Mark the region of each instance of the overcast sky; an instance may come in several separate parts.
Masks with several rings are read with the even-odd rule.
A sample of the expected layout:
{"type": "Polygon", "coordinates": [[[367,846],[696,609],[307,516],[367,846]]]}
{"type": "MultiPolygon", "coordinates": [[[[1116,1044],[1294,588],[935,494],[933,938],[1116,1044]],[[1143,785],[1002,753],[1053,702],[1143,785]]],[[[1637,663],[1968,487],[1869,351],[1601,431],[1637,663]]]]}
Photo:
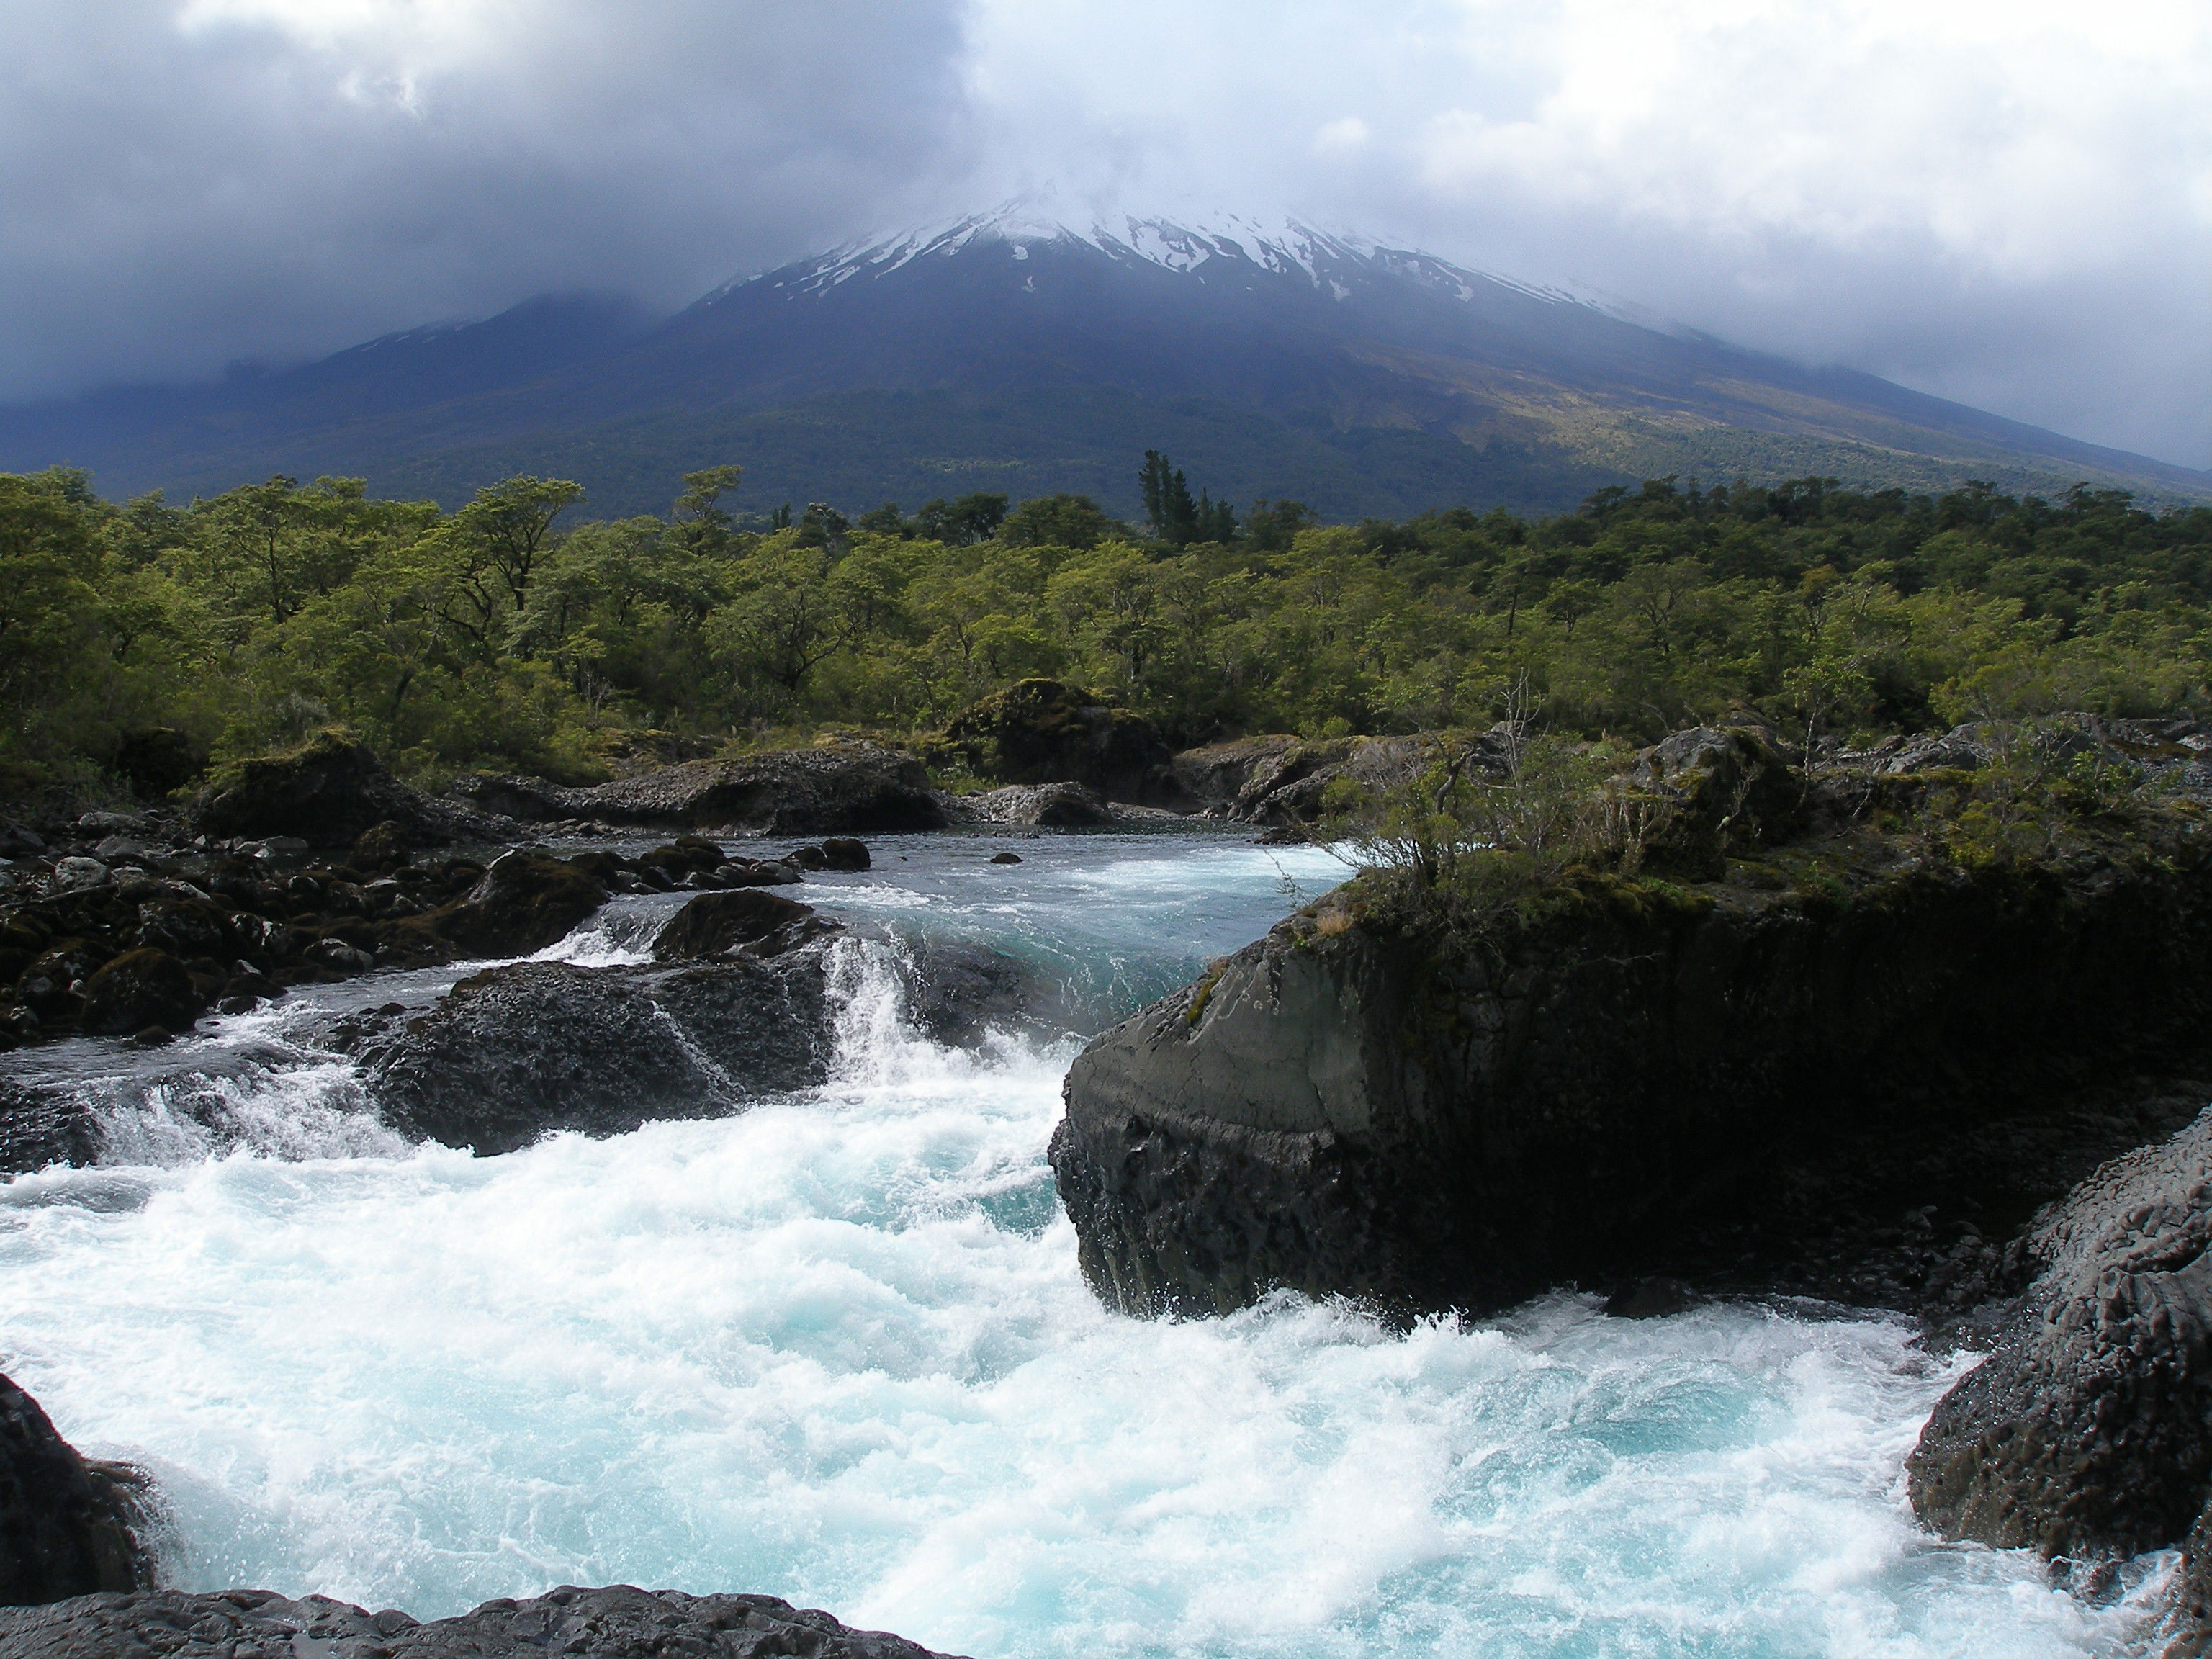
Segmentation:
{"type": "Polygon", "coordinates": [[[836,242],[1043,186],[1105,208],[1277,212],[1413,245],[1522,279],[1579,285],[1747,344],[1860,368],[2082,437],[2204,468],[2212,458],[2212,6],[2197,0],[0,0],[0,397],[210,373],[238,357],[286,362],[424,320],[483,314],[545,289],[620,289],[673,307],[721,279],[836,242]]]}

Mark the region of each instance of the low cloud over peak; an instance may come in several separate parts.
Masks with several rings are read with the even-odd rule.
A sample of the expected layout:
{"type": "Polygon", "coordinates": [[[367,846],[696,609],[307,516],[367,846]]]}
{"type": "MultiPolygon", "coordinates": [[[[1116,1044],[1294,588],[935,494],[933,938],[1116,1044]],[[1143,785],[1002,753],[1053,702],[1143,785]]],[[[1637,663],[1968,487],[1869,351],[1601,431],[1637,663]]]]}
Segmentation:
{"type": "Polygon", "coordinates": [[[1587,286],[1742,343],[1869,370],[2089,439],[2203,467],[2212,447],[2212,21],[2189,3],[1905,5],[1899,0],[1227,0],[1200,9],[1145,0],[775,3],[688,0],[632,9],[554,0],[118,0],[96,9],[0,0],[0,395],[27,396],[115,380],[204,374],[233,357],[296,357],[437,317],[483,314],[544,289],[619,289],[672,307],[726,277],[853,237],[1048,185],[1092,209],[1272,210],[1406,242],[1528,281],[1587,286]]]}

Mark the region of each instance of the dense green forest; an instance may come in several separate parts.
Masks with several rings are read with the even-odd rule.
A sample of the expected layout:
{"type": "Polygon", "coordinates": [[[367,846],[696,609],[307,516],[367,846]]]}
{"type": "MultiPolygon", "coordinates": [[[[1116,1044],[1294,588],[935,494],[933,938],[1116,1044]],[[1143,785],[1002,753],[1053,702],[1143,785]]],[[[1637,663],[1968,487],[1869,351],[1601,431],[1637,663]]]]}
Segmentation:
{"type": "Polygon", "coordinates": [[[1148,523],[1116,523],[1085,496],[975,496],[847,517],[820,504],[743,528],[729,511],[738,467],[689,474],[668,515],[591,523],[574,484],[520,477],[459,509],[373,499],[360,479],[272,480],[188,504],[103,501],[82,472],[0,475],[0,787],[95,795],[127,775],[144,792],[181,783],[198,763],[264,750],[333,721],[352,727],[417,780],[483,767],[592,778],[626,758],[788,742],[832,729],[911,737],[1008,681],[1040,674],[1073,680],[1150,716],[1179,744],[1266,730],[1328,735],[1487,724],[1524,676],[1553,726],[1641,738],[1738,703],[1826,732],[1868,733],[2070,708],[2130,714],[2205,708],[2212,640],[2212,507],[2149,514],[2122,493],[2079,488],[2052,501],[1974,487],[1941,495],[1845,491],[1822,479],[1704,489],[1668,479],[1601,493],[1548,520],[1454,508],[1404,520],[1326,526],[1297,502],[1217,503],[1156,453],[1141,472],[1148,523]]]}

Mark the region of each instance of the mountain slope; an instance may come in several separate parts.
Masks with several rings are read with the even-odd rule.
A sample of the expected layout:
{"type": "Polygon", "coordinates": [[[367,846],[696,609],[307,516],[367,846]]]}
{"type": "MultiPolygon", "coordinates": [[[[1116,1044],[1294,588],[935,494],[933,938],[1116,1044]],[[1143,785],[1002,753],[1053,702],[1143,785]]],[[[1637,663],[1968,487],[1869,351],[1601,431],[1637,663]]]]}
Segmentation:
{"type": "Polygon", "coordinates": [[[745,465],[747,503],[825,499],[848,507],[988,488],[1021,495],[1076,488],[1132,513],[1134,457],[1166,447],[1202,485],[1234,500],[1294,496],[1338,519],[1462,502],[1536,510],[1565,506],[1602,484],[1668,473],[1723,478],[1832,473],[1856,484],[1943,489],[1974,477],[2047,493],[2081,480],[2172,498],[2212,498],[2212,477],[2027,427],[1849,371],[1809,369],[1700,337],[1648,329],[1570,296],[1480,276],[1430,256],[1285,225],[1229,221],[1201,229],[1133,218],[1079,229],[1003,212],[832,252],[727,286],[653,327],[605,299],[541,300],[483,323],[392,336],[301,368],[184,390],[122,388],[74,401],[0,410],[0,468],[85,465],[106,492],[210,491],[272,472],[367,474],[378,492],[460,499],[478,484],[520,469],[578,477],[600,513],[665,507],[682,470],[728,459],[745,465]]]}

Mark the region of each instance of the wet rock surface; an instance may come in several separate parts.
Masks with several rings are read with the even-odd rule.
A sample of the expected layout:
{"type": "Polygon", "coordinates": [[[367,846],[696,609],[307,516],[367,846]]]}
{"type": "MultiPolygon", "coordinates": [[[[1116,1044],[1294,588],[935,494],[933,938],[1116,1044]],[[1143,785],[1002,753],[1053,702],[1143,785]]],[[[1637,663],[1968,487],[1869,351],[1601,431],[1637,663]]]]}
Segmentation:
{"type": "Polygon", "coordinates": [[[2212,1111],[2168,1141],[2130,1153],[2101,1169],[2030,1226],[2014,1250],[2035,1279],[1988,1358],[1940,1401],[1907,1464],[1911,1498],[1920,1518],[1947,1535],[2071,1558],[2132,1553],[2178,1541],[2203,1511],[2212,1480],[2212,1111]]]}
{"type": "Polygon", "coordinates": [[[653,940],[652,953],[657,961],[668,962],[718,957],[742,947],[760,957],[776,956],[838,928],[817,915],[811,907],[757,887],[703,895],[689,902],[663,927],[653,940]]]}
{"type": "MultiPolygon", "coordinates": [[[[600,849],[561,857],[539,846],[513,847],[486,862],[410,848],[412,836],[385,819],[355,838],[346,862],[315,857],[304,842],[216,841],[193,835],[186,816],[174,811],[92,815],[49,837],[15,825],[0,830],[19,853],[0,891],[0,1049],[75,1035],[182,1034],[209,1012],[238,1013],[300,985],[333,982],[380,969],[434,967],[453,960],[526,955],[559,941],[617,893],[793,885],[804,879],[799,867],[785,860],[734,859],[715,842],[689,836],[629,860],[600,849]],[[62,838],[114,840],[116,822],[133,830],[133,864],[115,866],[69,851],[62,838]],[[96,871],[99,879],[71,878],[70,864],[96,871]]],[[[821,868],[866,869],[870,854],[863,842],[836,838],[808,851],[821,868]]],[[[0,1103],[0,1168],[21,1168],[13,1158],[5,1103],[0,1103]]]]}
{"type": "Polygon", "coordinates": [[[523,963],[489,969],[461,981],[434,1009],[365,1047],[361,1056],[371,1094],[388,1123],[404,1133],[491,1154],[518,1149],[557,1130],[574,1130],[598,1137],[625,1133],[649,1121],[725,1115],[760,1094],[817,1085],[826,1077],[832,1049],[825,948],[818,945],[770,960],[738,957],[668,969],[587,968],[558,963],[523,963]]]}
{"type": "Polygon", "coordinates": [[[58,1434],[37,1401],[4,1376],[0,1376],[0,1606],[11,1607],[147,1587],[154,1583],[154,1557],[139,1535],[144,1526],[133,1471],[88,1462],[58,1434]]]}
{"type": "Polygon", "coordinates": [[[0,1610],[0,1659],[112,1659],[134,1654],[174,1655],[179,1659],[514,1659],[562,1654],[575,1659],[649,1659],[653,1656],[693,1656],[696,1659],[765,1659],[765,1656],[800,1656],[804,1659],[933,1659],[928,1650],[895,1635],[849,1629],[828,1614],[764,1595],[685,1594],[618,1586],[592,1589],[564,1587],[533,1598],[490,1601],[465,1615],[424,1623],[393,1609],[375,1613],[319,1595],[292,1601],[264,1590],[195,1594],[163,1590],[85,1595],[40,1607],[0,1610]]]}

